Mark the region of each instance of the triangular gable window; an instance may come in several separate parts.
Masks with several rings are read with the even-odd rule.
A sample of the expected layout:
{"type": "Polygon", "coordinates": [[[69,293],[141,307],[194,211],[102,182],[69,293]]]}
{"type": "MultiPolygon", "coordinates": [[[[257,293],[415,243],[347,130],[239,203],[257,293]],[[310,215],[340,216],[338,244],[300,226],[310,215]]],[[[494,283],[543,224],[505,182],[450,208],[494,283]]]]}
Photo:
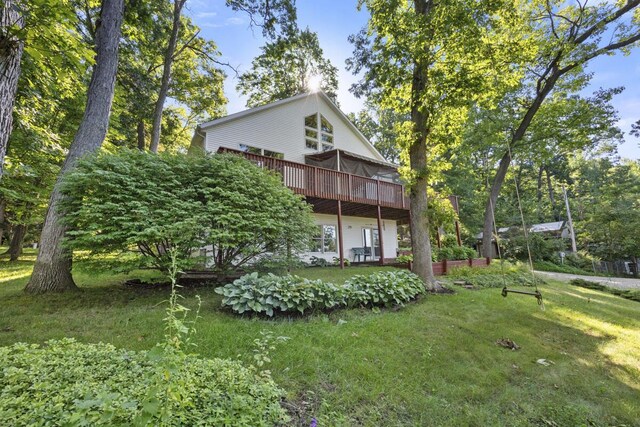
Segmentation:
{"type": "Polygon", "coordinates": [[[324,116],[319,113],[316,113],[305,117],[304,121],[305,139],[306,148],[316,150],[327,151],[334,148],[334,130],[332,125],[324,116]]]}

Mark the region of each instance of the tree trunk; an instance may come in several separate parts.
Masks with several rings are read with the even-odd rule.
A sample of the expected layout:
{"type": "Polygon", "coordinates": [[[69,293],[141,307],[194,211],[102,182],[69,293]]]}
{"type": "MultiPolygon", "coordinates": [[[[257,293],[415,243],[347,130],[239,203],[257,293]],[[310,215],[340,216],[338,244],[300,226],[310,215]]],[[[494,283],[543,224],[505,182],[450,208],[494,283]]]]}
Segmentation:
{"type": "Polygon", "coordinates": [[[137,130],[137,145],[139,150],[141,151],[145,151],[146,146],[145,137],[146,137],[145,132],[145,125],[143,120],[142,119],[138,121],[137,130]]]}
{"type": "Polygon", "coordinates": [[[180,28],[181,24],[180,20],[181,16],[181,12],[186,0],[174,0],[173,20],[171,33],[167,49],[164,56],[163,69],[163,73],[158,98],[155,105],[153,116],[150,151],[154,153],[158,151],[161,132],[162,116],[164,105],[168,92],[171,75],[171,67],[174,59],[173,56],[175,52],[180,28]]]}
{"type": "Polygon", "coordinates": [[[495,176],[489,191],[489,196],[485,210],[482,247],[484,257],[492,257],[492,239],[494,231],[495,213],[496,204],[500,191],[505,179],[511,161],[511,157],[508,150],[501,159],[495,176]]]}
{"type": "Polygon", "coordinates": [[[103,0],[100,17],[96,29],[96,60],[88,90],[86,107],[82,121],[72,143],[51,196],[49,206],[40,239],[40,249],[31,278],[24,291],[32,293],[42,293],[52,291],[63,291],[77,288],[71,275],[72,254],[61,246],[66,229],[60,223],[61,215],[57,208],[62,196],[59,189],[61,180],[65,173],[72,169],[80,157],[97,151],[104,140],[108,128],[110,112],[113,98],[118,58],[118,50],[123,12],[123,0],[103,0]]]}
{"type": "Polygon", "coordinates": [[[4,200],[0,200],[0,245],[1,247],[4,241],[3,239],[5,234],[6,224],[5,213],[6,201],[4,200]]]}
{"type": "Polygon", "coordinates": [[[19,224],[14,227],[12,236],[8,252],[7,252],[11,261],[17,261],[19,257],[22,253],[23,246],[23,242],[27,231],[27,226],[23,224],[19,224]]]}
{"type": "Polygon", "coordinates": [[[552,209],[552,213],[555,221],[560,221],[560,215],[557,207],[555,195],[552,184],[551,175],[549,171],[548,167],[545,169],[547,188],[552,209]]]}
{"type": "Polygon", "coordinates": [[[4,0],[0,5],[0,179],[2,178],[4,167],[4,158],[6,153],[8,141],[12,131],[13,121],[13,110],[20,73],[20,67],[21,59],[24,48],[24,41],[10,34],[8,28],[23,28],[24,23],[22,13],[20,9],[21,4],[20,0],[4,0]]]}
{"type": "Polygon", "coordinates": [[[542,207],[542,193],[543,177],[544,167],[545,166],[541,165],[538,170],[537,185],[537,200],[538,218],[539,222],[544,222],[544,215],[542,207]]]}
{"type": "MultiPolygon", "coordinates": [[[[429,116],[426,108],[421,101],[421,96],[427,88],[428,68],[427,63],[414,63],[411,98],[411,118],[414,128],[414,140],[409,148],[410,166],[416,177],[410,191],[411,239],[413,259],[413,272],[423,280],[427,289],[435,290],[435,278],[432,266],[432,251],[429,232],[427,189],[428,181],[427,158],[427,138],[428,132],[427,123],[429,116]]],[[[432,3],[425,0],[414,0],[415,14],[427,16],[431,12],[432,3]]]]}

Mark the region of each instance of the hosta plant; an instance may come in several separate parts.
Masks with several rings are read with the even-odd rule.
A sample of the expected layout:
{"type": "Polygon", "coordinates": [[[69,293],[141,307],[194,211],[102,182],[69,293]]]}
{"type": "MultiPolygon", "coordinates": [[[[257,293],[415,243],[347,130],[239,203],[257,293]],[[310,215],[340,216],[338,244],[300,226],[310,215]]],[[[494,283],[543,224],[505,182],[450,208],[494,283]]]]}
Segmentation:
{"type": "Polygon", "coordinates": [[[350,291],[350,297],[349,301],[350,305],[375,306],[381,306],[402,305],[414,299],[425,290],[424,284],[419,277],[408,271],[397,270],[393,271],[378,272],[367,275],[355,275],[344,284],[350,291]]]}
{"type": "Polygon", "coordinates": [[[229,307],[238,314],[249,313],[265,314],[271,316],[277,313],[288,313],[297,312],[303,314],[315,311],[352,306],[381,306],[402,305],[411,300],[424,291],[424,283],[415,275],[407,271],[388,271],[364,275],[355,275],[342,286],[320,280],[311,280],[292,275],[278,276],[271,274],[261,277],[256,273],[246,275],[215,291],[223,296],[222,305],[229,307]]]}

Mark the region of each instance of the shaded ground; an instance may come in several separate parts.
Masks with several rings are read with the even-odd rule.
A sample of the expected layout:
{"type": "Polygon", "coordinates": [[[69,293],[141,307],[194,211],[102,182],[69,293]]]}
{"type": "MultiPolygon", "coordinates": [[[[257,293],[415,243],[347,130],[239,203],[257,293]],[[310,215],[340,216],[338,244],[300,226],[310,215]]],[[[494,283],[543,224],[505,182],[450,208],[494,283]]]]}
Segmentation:
{"type": "Polygon", "coordinates": [[[554,272],[536,271],[536,273],[546,278],[550,278],[556,280],[568,282],[573,279],[581,279],[602,284],[608,287],[624,290],[633,289],[640,289],[640,278],[618,278],[580,275],[554,272]]]}
{"type": "MultiPolygon", "coordinates": [[[[455,295],[429,295],[401,309],[368,310],[364,309],[338,310],[302,318],[281,318],[269,320],[248,316],[238,317],[220,309],[221,298],[210,287],[183,288],[181,304],[195,311],[198,307],[197,293],[202,297],[194,350],[202,356],[239,359],[246,364],[252,363],[256,340],[262,331],[291,338],[270,351],[268,367],[277,383],[286,390],[286,406],[294,418],[291,425],[308,427],[315,417],[318,426],[347,427],[472,426],[544,427],[555,426],[640,426],[640,304],[610,294],[552,281],[539,287],[544,294],[546,311],[541,311],[532,297],[501,298],[499,289],[470,290],[457,287],[455,295]],[[518,350],[511,350],[503,344],[517,343],[518,350]]],[[[52,338],[73,337],[83,342],[106,342],[132,350],[147,350],[163,339],[167,288],[121,286],[125,280],[140,277],[159,281],[144,271],[129,276],[100,273],[77,263],[74,276],[82,291],[66,294],[28,295],[21,292],[33,267],[33,255],[14,264],[0,260],[0,346],[17,342],[40,343],[52,338]]],[[[352,275],[378,271],[380,267],[352,267],[342,270],[335,268],[310,268],[295,272],[311,279],[321,278],[339,284],[352,275]]]]}

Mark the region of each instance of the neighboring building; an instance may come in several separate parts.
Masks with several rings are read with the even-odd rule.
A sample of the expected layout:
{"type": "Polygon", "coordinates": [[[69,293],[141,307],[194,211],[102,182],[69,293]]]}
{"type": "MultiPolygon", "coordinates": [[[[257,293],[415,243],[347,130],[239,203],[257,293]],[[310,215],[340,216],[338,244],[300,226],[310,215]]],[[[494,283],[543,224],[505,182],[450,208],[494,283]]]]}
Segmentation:
{"type": "Polygon", "coordinates": [[[323,92],[298,95],[287,99],[227,116],[198,126],[192,141],[192,149],[200,149],[209,153],[224,152],[236,152],[262,166],[277,171],[282,175],[284,184],[297,193],[305,196],[307,202],[312,205],[318,234],[305,258],[316,257],[331,260],[335,257],[358,261],[383,261],[396,258],[398,224],[409,223],[409,202],[399,178],[396,165],[386,162],[383,157],[323,92]]]}
{"type": "MultiPolygon", "coordinates": [[[[537,224],[532,225],[529,229],[529,233],[541,234],[544,238],[551,239],[566,239],[570,238],[570,232],[566,221],[556,221],[558,222],[553,222],[537,224]]],[[[522,227],[514,226],[509,227],[503,227],[498,229],[498,236],[502,239],[508,239],[509,237],[517,234],[522,236],[522,227]]],[[[492,238],[492,252],[490,255],[491,258],[499,258],[499,253],[495,237],[492,238]]],[[[482,252],[482,246],[483,232],[481,232],[476,235],[477,242],[476,247],[480,252],[482,256],[486,256],[482,252]]]]}

